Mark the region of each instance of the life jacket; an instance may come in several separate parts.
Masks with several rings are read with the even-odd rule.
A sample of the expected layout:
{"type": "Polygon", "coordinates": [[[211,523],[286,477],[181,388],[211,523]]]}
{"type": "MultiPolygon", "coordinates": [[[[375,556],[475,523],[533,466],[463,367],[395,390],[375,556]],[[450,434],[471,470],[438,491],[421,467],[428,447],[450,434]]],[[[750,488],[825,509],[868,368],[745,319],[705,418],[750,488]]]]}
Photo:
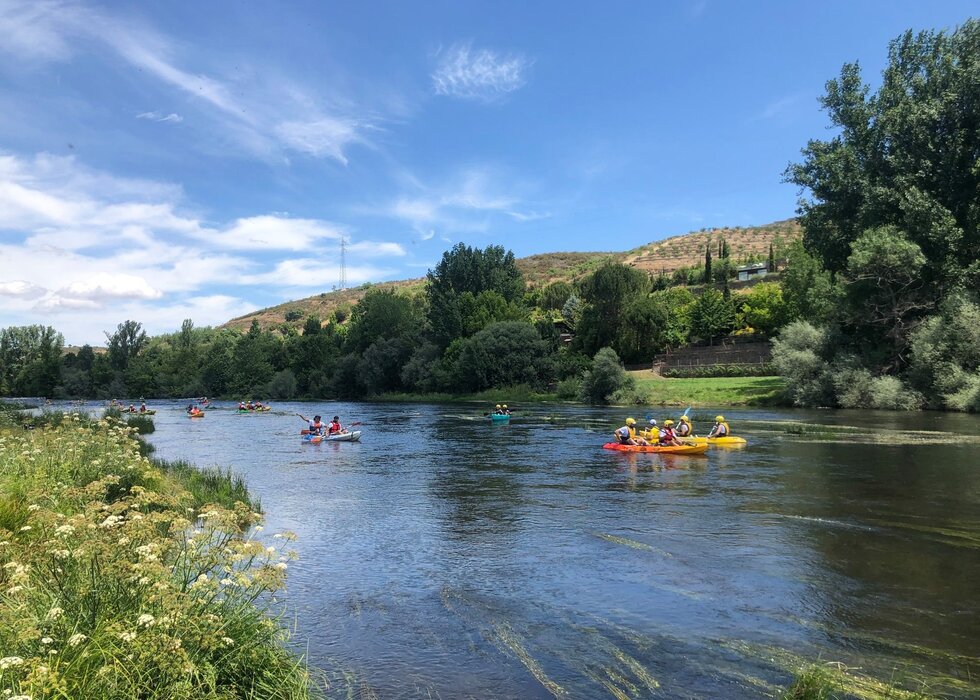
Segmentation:
{"type": "Polygon", "coordinates": [[[691,430],[690,425],[682,421],[678,426],[675,432],[680,437],[686,437],[690,434],[691,430]]]}
{"type": "Polygon", "coordinates": [[[329,434],[334,434],[339,433],[343,430],[339,422],[330,422],[328,430],[329,434]]]}
{"type": "Polygon", "coordinates": [[[730,430],[729,426],[726,421],[721,423],[717,424],[717,429],[714,436],[719,437],[727,436],[730,434],[730,430]]]}
{"type": "Polygon", "coordinates": [[[316,435],[321,434],[324,426],[323,426],[322,422],[309,421],[309,428],[310,434],[316,435]]]}
{"type": "Polygon", "coordinates": [[[675,439],[675,435],[673,429],[668,427],[660,429],[659,441],[662,443],[669,443],[675,439]]]}
{"type": "Polygon", "coordinates": [[[621,443],[625,443],[631,439],[635,436],[635,430],[627,426],[623,426],[615,431],[614,433],[621,443]]]}

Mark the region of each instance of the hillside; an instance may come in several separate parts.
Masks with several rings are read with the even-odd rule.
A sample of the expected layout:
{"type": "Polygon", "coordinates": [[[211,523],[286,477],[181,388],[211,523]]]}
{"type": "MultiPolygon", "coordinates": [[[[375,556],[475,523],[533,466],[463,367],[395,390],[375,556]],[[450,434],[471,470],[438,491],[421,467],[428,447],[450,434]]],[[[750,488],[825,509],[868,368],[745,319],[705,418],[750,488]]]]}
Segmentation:
{"type": "MultiPolygon", "coordinates": [[[[668,274],[680,268],[694,266],[703,262],[706,244],[711,241],[716,245],[721,236],[728,242],[732,259],[737,262],[748,257],[764,260],[768,254],[770,242],[779,248],[801,237],[802,231],[795,218],[756,227],[726,227],[702,230],[649,243],[626,252],[562,252],[538,254],[518,259],[517,264],[530,286],[540,287],[556,281],[573,281],[583,277],[607,260],[622,262],[655,275],[663,272],[668,274]]],[[[349,308],[356,304],[370,288],[393,288],[410,294],[422,292],[425,278],[407,280],[362,285],[348,290],[327,292],[260,310],[228,321],[222,327],[246,331],[254,318],[264,328],[286,323],[286,314],[293,310],[299,318],[288,323],[301,328],[304,318],[315,313],[326,323],[337,308],[349,308]]]]}

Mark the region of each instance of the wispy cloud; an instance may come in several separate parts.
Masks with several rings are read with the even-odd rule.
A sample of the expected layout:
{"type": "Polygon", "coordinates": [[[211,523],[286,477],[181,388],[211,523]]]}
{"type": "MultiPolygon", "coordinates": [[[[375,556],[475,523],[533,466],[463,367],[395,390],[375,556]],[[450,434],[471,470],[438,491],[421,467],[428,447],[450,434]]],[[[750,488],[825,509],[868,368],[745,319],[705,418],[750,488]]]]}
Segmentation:
{"type": "Polygon", "coordinates": [[[526,74],[531,64],[530,60],[519,54],[506,55],[487,49],[473,49],[469,43],[454,44],[440,56],[436,69],[431,76],[436,94],[487,102],[493,101],[517,90],[526,83],[526,74]]]}
{"type": "Polygon", "coordinates": [[[46,291],[44,288],[23,280],[13,280],[6,282],[0,282],[0,296],[4,296],[17,297],[25,299],[35,298],[44,295],[46,291]]]}
{"type": "MultiPolygon", "coordinates": [[[[177,41],[133,17],[121,17],[84,3],[70,4],[48,0],[6,0],[0,4],[0,34],[7,39],[0,43],[0,52],[21,63],[67,61],[76,50],[101,51],[121,58],[145,80],[149,78],[190,98],[206,119],[192,120],[203,133],[221,133],[236,144],[235,155],[245,152],[264,159],[281,159],[283,152],[294,152],[318,158],[331,158],[347,164],[346,148],[358,143],[367,143],[366,133],[373,128],[368,118],[351,113],[357,108],[346,102],[343,107],[332,105],[315,91],[294,85],[282,77],[265,72],[251,82],[249,91],[239,91],[234,82],[221,76],[232,72],[230,66],[211,66],[210,74],[206,67],[185,65],[189,52],[178,49],[177,41]]],[[[136,115],[141,119],[175,123],[184,120],[180,114],[149,111],[136,115]]]]}
{"type": "Polygon", "coordinates": [[[784,118],[790,114],[794,108],[806,99],[809,95],[806,93],[794,93],[774,100],[768,103],[760,112],[753,116],[752,121],[764,121],[784,118]]]}
{"type": "Polygon", "coordinates": [[[183,121],[183,117],[175,113],[172,113],[165,115],[155,111],[138,113],[135,118],[159,122],[168,122],[179,123],[183,121]]]}

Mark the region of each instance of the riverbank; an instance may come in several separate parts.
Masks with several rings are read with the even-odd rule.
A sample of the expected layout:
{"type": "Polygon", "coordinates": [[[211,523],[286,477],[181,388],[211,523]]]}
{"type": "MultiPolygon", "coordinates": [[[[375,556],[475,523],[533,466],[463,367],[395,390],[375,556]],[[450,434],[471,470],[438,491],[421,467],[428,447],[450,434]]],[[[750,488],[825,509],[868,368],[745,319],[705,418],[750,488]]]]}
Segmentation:
{"type": "Polygon", "coordinates": [[[637,394],[650,404],[663,406],[696,407],[778,406],[782,404],[782,396],[785,384],[781,377],[728,377],[706,378],[663,378],[648,369],[628,372],[635,379],[637,394]]]}
{"type": "Polygon", "coordinates": [[[133,429],[112,420],[89,421],[73,413],[30,431],[13,420],[0,420],[0,650],[0,686],[10,694],[23,697],[81,697],[310,698],[312,683],[304,663],[285,647],[288,635],[275,618],[270,595],[283,587],[290,553],[256,540],[262,518],[242,482],[219,470],[197,470],[180,463],[153,462],[142,455],[133,429]]]}

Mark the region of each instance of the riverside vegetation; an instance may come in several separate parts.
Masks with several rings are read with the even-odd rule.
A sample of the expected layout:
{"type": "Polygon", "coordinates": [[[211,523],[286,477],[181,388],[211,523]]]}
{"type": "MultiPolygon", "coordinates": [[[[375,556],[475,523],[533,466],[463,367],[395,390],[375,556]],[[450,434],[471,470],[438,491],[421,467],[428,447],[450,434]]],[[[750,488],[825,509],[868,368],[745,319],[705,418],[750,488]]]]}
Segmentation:
{"type": "MultiPolygon", "coordinates": [[[[284,647],[288,635],[277,619],[274,593],[282,588],[291,554],[281,547],[267,546],[256,538],[262,518],[241,483],[215,470],[202,472],[182,464],[155,463],[142,456],[134,429],[109,418],[94,422],[75,414],[49,414],[28,431],[10,411],[0,411],[0,690],[9,698],[310,698],[312,680],[302,660],[284,647]]],[[[284,544],[292,536],[287,532],[274,541],[284,544]]]]}

